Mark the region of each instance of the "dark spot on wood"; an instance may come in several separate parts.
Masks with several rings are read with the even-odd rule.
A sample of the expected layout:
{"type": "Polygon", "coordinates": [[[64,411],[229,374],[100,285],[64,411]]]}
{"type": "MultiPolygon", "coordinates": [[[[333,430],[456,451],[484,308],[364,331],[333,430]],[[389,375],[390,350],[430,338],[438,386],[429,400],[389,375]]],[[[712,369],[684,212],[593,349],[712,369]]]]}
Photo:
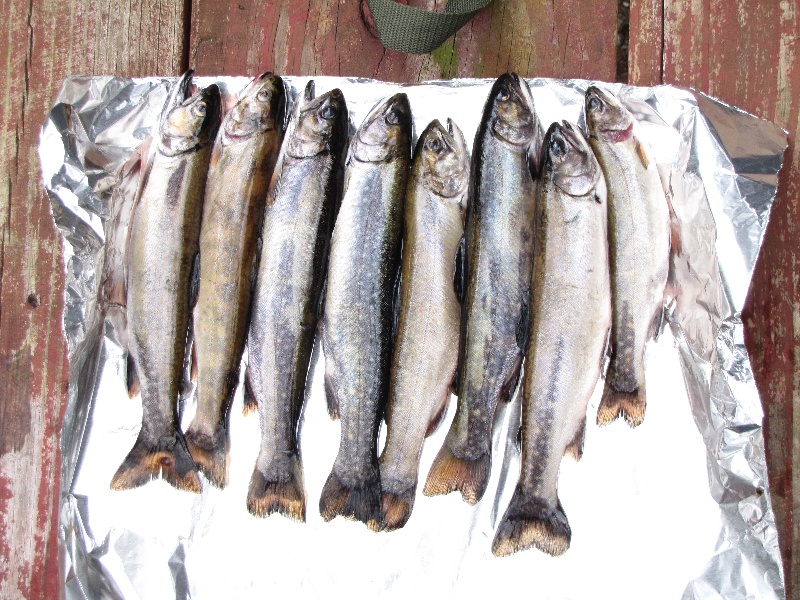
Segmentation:
{"type": "Polygon", "coordinates": [[[35,293],[30,293],[27,298],[27,303],[33,308],[37,308],[40,304],[40,300],[39,296],[35,293]]]}

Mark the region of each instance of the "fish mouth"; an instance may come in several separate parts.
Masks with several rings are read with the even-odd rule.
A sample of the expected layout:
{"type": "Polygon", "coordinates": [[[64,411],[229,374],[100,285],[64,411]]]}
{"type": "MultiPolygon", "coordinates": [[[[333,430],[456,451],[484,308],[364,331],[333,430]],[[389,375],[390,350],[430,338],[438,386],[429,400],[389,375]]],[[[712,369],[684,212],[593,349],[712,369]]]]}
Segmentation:
{"type": "Polygon", "coordinates": [[[163,127],[170,112],[185,101],[189,97],[189,93],[191,89],[194,71],[190,68],[180,76],[171,90],[162,113],[160,126],[163,127]]]}
{"type": "Polygon", "coordinates": [[[318,109],[326,104],[338,107],[341,107],[344,101],[344,96],[341,90],[337,88],[334,89],[308,101],[300,110],[301,115],[318,109]]]}
{"type": "Polygon", "coordinates": [[[564,119],[558,127],[558,130],[561,134],[564,140],[570,144],[576,151],[587,151],[588,149],[585,138],[580,130],[575,127],[572,123],[564,119]]]}

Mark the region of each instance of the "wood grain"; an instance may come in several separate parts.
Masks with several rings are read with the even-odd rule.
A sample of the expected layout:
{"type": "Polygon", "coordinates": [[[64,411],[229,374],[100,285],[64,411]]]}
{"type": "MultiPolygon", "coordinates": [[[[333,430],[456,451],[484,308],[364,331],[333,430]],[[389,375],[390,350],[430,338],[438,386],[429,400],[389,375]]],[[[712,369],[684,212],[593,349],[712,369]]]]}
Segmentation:
{"type": "Polygon", "coordinates": [[[780,125],[789,132],[789,144],[779,182],[779,189],[742,317],[745,327],[745,340],[765,411],[764,430],[770,486],[781,546],[788,598],[800,599],[800,553],[792,550],[800,546],[800,519],[794,517],[800,506],[800,245],[798,241],[800,214],[800,153],[798,149],[800,130],[800,0],[736,0],[663,0],[663,16],[659,9],[660,0],[643,0],[633,3],[631,17],[630,80],[635,85],[650,85],[658,81],[654,46],[661,41],[664,45],[662,82],[690,86],[780,125]]]}
{"type": "Polygon", "coordinates": [[[41,125],[66,75],[88,73],[133,75],[176,74],[182,69],[184,47],[183,6],[168,1],[150,0],[132,4],[90,0],[66,3],[50,0],[17,1],[1,0],[0,13],[7,16],[0,25],[3,39],[0,60],[5,70],[0,119],[0,301],[0,537],[0,598],[56,598],[59,594],[57,524],[59,493],[59,438],[67,387],[66,346],[62,331],[64,300],[64,269],[60,237],[54,225],[42,181],[36,149],[41,125]]]}
{"type": "MultiPolygon", "coordinates": [[[[615,37],[617,0],[598,0],[592,3],[570,0],[555,3],[548,0],[496,0],[440,48],[429,55],[406,55],[385,49],[363,24],[358,0],[280,0],[271,4],[257,3],[247,0],[226,4],[208,0],[194,0],[192,7],[190,62],[201,74],[252,74],[269,69],[288,75],[331,75],[365,77],[401,82],[458,77],[495,77],[506,71],[515,71],[527,77],[579,77],[613,81],[615,73],[615,37]]],[[[446,1],[414,0],[410,4],[422,8],[442,11],[446,1]]]]}

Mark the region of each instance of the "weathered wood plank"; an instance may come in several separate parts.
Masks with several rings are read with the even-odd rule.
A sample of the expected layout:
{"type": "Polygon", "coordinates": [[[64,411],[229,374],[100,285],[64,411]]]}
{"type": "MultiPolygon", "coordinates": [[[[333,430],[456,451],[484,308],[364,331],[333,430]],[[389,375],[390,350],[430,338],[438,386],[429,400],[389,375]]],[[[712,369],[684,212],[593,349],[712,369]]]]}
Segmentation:
{"type": "Polygon", "coordinates": [[[36,148],[41,124],[66,75],[84,73],[137,75],[176,74],[182,69],[184,45],[183,4],[154,0],[130,4],[92,0],[65,3],[48,0],[19,1],[0,0],[0,14],[7,15],[0,26],[4,43],[0,45],[0,62],[5,70],[0,117],[0,317],[0,598],[58,598],[58,553],[56,543],[59,490],[59,430],[66,398],[67,373],[66,346],[62,332],[64,297],[64,271],[60,237],[56,231],[42,184],[36,148]]]}
{"type": "MultiPolygon", "coordinates": [[[[554,3],[549,0],[530,0],[523,2],[496,0],[432,55],[406,55],[385,49],[367,29],[361,19],[359,2],[336,0],[281,0],[265,6],[246,0],[226,5],[210,0],[193,0],[190,61],[200,74],[252,74],[267,69],[290,75],[332,75],[370,77],[383,80],[407,82],[438,78],[465,77],[495,77],[510,69],[529,77],[581,77],[613,81],[615,73],[615,40],[617,0],[601,0],[591,3],[575,0],[554,3]]],[[[446,0],[412,0],[410,4],[422,8],[442,10],[446,0]]]]}
{"type": "Polygon", "coordinates": [[[628,81],[635,85],[649,86],[662,84],[662,62],[664,38],[663,21],[663,0],[634,0],[630,7],[629,50],[628,64],[629,68],[628,81]]]}
{"type": "Polygon", "coordinates": [[[800,0],[737,0],[666,0],[663,4],[663,22],[658,10],[659,0],[642,0],[632,4],[631,20],[630,79],[633,84],[649,85],[658,81],[653,45],[659,43],[658,29],[663,26],[663,83],[691,86],[787,128],[790,141],[779,183],[779,188],[743,315],[746,343],[765,410],[764,429],[772,500],[779,530],[788,598],[800,598],[800,553],[792,550],[800,546],[800,519],[792,516],[800,507],[800,334],[800,246],[798,242],[800,214],[800,152],[797,145],[800,140],[800,0]]]}

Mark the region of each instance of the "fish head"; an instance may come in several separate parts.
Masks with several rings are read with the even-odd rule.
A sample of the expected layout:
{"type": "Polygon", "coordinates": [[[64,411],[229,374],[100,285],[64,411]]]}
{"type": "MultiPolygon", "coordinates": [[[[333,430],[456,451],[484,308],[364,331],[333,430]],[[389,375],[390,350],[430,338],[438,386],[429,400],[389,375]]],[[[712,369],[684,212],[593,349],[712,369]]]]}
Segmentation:
{"type": "Polygon", "coordinates": [[[469,176],[469,155],[463,135],[458,127],[452,120],[448,119],[446,128],[437,120],[432,121],[421,135],[415,153],[415,160],[423,161],[421,166],[424,184],[438,196],[450,202],[459,202],[463,193],[467,187],[469,176]]]}
{"type": "Polygon", "coordinates": [[[544,168],[545,178],[551,178],[554,184],[563,192],[574,197],[583,197],[589,195],[599,184],[602,174],[599,164],[581,131],[566,120],[561,123],[553,123],[548,130],[545,140],[544,168]]]}
{"type": "Polygon", "coordinates": [[[315,156],[323,152],[331,152],[331,141],[345,132],[347,125],[347,109],[343,93],[337,88],[315,98],[306,96],[307,101],[299,111],[296,124],[292,135],[287,145],[287,153],[294,158],[303,158],[315,156]]]}
{"type": "Polygon", "coordinates": [[[399,155],[409,154],[412,122],[410,105],[406,94],[398,93],[379,104],[372,110],[358,130],[352,144],[351,151],[354,158],[362,162],[389,162],[399,155]]]}
{"type": "Polygon", "coordinates": [[[634,119],[630,112],[625,108],[615,96],[595,86],[590,86],[585,95],[585,110],[587,127],[590,137],[602,138],[615,143],[627,140],[632,136],[634,119]]]}
{"type": "Polygon", "coordinates": [[[159,148],[165,155],[175,156],[209,144],[215,137],[220,120],[221,102],[220,90],[217,85],[213,84],[198,91],[187,99],[181,101],[179,97],[172,97],[173,106],[167,108],[161,123],[159,139],[159,148]]]}
{"type": "Polygon", "coordinates": [[[242,92],[238,101],[225,117],[223,128],[226,140],[230,142],[247,139],[265,132],[281,128],[283,124],[285,100],[285,91],[283,79],[267,71],[253,80],[242,92]]]}
{"type": "Polygon", "coordinates": [[[514,73],[506,73],[498,78],[491,89],[487,103],[487,109],[491,111],[491,129],[494,136],[513,146],[529,146],[533,140],[536,130],[536,123],[531,92],[526,81],[514,73]]]}

